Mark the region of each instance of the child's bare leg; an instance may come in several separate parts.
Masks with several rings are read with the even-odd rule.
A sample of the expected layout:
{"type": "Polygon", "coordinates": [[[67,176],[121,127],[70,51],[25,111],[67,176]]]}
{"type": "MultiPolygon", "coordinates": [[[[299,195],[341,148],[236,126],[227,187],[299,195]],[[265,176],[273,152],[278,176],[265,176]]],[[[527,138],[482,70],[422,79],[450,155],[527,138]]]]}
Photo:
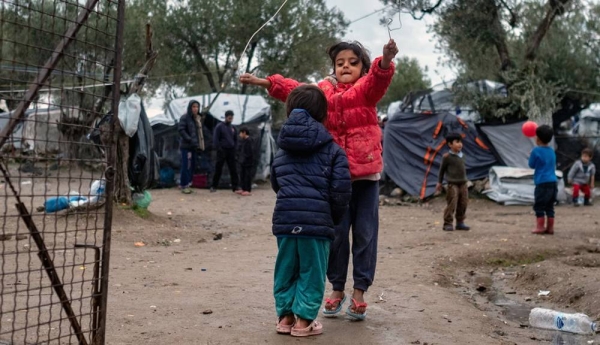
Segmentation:
{"type": "Polygon", "coordinates": [[[308,320],[298,317],[296,323],[295,328],[299,329],[303,329],[309,327],[313,320],[308,320]]]}
{"type": "Polygon", "coordinates": [[[293,325],[295,321],[295,316],[292,314],[288,314],[290,315],[287,315],[280,317],[280,319],[279,323],[282,325],[289,326],[293,325]]]}
{"type": "Polygon", "coordinates": [[[338,299],[340,300],[334,303],[326,303],[325,305],[325,309],[329,311],[335,310],[341,302],[341,301],[344,297],[344,291],[338,291],[334,290],[330,296],[329,300],[334,300],[338,299]]]}
{"type": "MultiPolygon", "coordinates": [[[[354,289],[352,297],[358,303],[364,303],[364,291],[359,289],[354,289]]],[[[364,314],[366,311],[366,307],[362,306],[361,307],[357,307],[352,303],[350,308],[353,313],[360,314],[364,314]]]]}

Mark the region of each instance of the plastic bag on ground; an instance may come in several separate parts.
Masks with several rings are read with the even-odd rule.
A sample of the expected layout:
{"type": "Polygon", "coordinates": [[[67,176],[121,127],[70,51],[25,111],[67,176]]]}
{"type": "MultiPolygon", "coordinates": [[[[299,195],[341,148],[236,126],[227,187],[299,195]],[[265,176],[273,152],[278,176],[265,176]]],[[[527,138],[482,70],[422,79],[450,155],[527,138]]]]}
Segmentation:
{"type": "Polygon", "coordinates": [[[132,199],[133,197],[133,201],[134,205],[138,207],[143,209],[147,209],[152,201],[152,198],[150,192],[146,190],[142,193],[134,193],[132,199]]]}

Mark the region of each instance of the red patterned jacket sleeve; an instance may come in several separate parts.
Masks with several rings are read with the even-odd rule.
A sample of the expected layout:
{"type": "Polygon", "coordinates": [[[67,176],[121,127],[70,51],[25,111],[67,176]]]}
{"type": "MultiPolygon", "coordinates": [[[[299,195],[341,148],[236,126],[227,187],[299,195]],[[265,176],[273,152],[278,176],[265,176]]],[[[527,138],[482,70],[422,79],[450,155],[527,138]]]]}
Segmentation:
{"type": "Polygon", "coordinates": [[[273,97],[283,102],[286,102],[288,96],[292,90],[302,84],[294,79],[285,78],[277,73],[276,75],[268,76],[266,79],[272,84],[268,90],[268,94],[273,97]]]}
{"type": "Polygon", "coordinates": [[[382,69],[379,65],[383,57],[378,57],[373,62],[367,76],[358,81],[354,86],[358,94],[364,96],[368,105],[371,106],[376,106],[379,101],[383,98],[393,78],[395,70],[395,66],[393,61],[388,69],[382,69]]]}

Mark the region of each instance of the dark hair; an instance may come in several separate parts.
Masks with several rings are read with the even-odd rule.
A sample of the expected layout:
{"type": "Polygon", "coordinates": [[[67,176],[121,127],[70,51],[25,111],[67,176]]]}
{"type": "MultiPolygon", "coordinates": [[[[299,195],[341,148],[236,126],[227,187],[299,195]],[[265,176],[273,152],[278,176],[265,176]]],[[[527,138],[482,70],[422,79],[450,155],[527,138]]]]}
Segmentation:
{"type": "Polygon", "coordinates": [[[316,86],[312,85],[301,85],[292,90],[287,99],[286,104],[286,114],[289,118],[290,113],[295,109],[304,109],[310,114],[312,118],[321,123],[325,121],[327,117],[327,100],[322,90],[316,86]]]}
{"type": "Polygon", "coordinates": [[[588,148],[586,148],[582,150],[581,155],[586,155],[591,158],[593,158],[593,153],[594,153],[592,149],[588,148]]]}
{"type": "Polygon", "coordinates": [[[250,135],[250,132],[248,128],[246,127],[242,127],[239,131],[240,133],[244,133],[248,135],[250,135]]]}
{"type": "Polygon", "coordinates": [[[536,131],[536,135],[543,144],[547,144],[552,140],[553,136],[553,128],[547,125],[542,125],[537,127],[536,131]]]}
{"type": "Polygon", "coordinates": [[[333,67],[333,71],[335,74],[336,60],[337,56],[341,51],[348,50],[352,50],[355,55],[361,60],[363,67],[362,73],[365,74],[370,70],[371,62],[368,50],[360,43],[356,41],[351,42],[340,42],[328,48],[327,53],[331,60],[333,67]]]}
{"type": "Polygon", "coordinates": [[[460,134],[456,133],[449,133],[445,138],[447,145],[449,145],[455,141],[463,142],[462,141],[462,137],[460,134]]]}
{"type": "Polygon", "coordinates": [[[231,110],[227,110],[225,113],[225,117],[232,116],[234,116],[234,112],[231,110]]]}

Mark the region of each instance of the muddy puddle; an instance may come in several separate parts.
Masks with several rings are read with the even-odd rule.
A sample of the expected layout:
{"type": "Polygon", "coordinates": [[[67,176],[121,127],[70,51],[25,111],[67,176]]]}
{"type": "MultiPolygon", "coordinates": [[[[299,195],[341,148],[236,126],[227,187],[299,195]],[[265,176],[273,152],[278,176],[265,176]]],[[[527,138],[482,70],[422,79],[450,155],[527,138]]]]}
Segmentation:
{"type": "Polygon", "coordinates": [[[513,279],[516,275],[516,271],[506,270],[493,272],[483,273],[476,273],[472,271],[465,277],[466,281],[470,281],[469,293],[463,290],[462,293],[470,295],[470,299],[477,308],[489,314],[494,312],[499,314],[500,318],[508,325],[512,324],[520,329],[521,332],[527,332],[533,344],[571,345],[600,344],[600,337],[598,334],[594,335],[581,335],[551,330],[536,329],[529,326],[529,315],[531,310],[536,307],[540,306],[533,297],[521,296],[507,288],[507,280],[513,279]]]}

